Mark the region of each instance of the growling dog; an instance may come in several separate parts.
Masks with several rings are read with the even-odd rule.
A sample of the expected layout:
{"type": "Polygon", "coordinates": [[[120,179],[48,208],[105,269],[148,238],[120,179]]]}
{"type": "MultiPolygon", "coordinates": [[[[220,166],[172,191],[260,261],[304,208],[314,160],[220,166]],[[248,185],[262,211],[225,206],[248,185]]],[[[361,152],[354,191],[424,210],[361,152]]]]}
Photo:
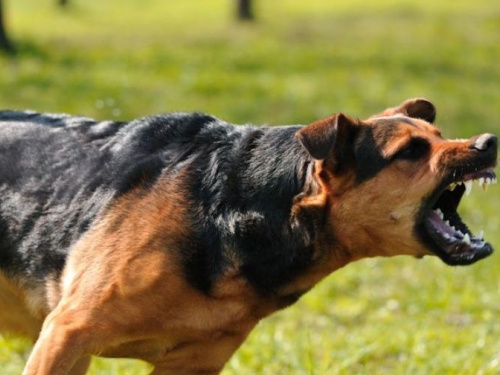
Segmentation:
{"type": "Polygon", "coordinates": [[[27,335],[37,341],[24,371],[25,375],[85,374],[91,355],[139,358],[154,364],[156,374],[217,374],[261,318],[292,304],[327,274],[360,258],[405,254],[415,256],[436,255],[449,265],[468,265],[492,253],[492,245],[470,231],[455,211],[463,195],[469,193],[475,179],[484,187],[496,180],[493,171],[497,156],[497,138],[489,133],[462,140],[445,140],[434,125],[435,107],[425,99],[412,99],[361,122],[340,114],[304,126],[267,127],[233,126],[208,115],[180,113],[143,118],[128,123],[102,122],[69,116],[10,111],[0,113],[0,329],[27,335]]]}

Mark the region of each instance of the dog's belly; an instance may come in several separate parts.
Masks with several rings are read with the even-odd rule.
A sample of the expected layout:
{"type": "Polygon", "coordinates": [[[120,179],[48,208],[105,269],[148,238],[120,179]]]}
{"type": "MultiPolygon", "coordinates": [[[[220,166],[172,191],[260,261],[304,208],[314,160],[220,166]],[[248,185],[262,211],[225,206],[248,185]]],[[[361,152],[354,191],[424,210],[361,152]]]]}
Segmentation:
{"type": "Polygon", "coordinates": [[[108,348],[99,354],[103,357],[112,358],[130,358],[141,359],[149,362],[162,358],[167,351],[176,345],[171,340],[151,339],[143,339],[120,344],[120,345],[108,348]]]}
{"type": "Polygon", "coordinates": [[[245,339],[250,330],[244,330],[237,332],[230,332],[226,330],[219,330],[209,333],[205,332],[200,335],[189,337],[183,336],[182,339],[150,339],[138,340],[126,343],[107,349],[98,355],[110,358],[131,358],[143,360],[156,366],[162,369],[168,369],[175,374],[175,370],[184,369],[196,369],[202,371],[213,371],[218,372],[245,339]]]}
{"type": "Polygon", "coordinates": [[[36,318],[30,311],[26,303],[26,298],[22,291],[4,277],[0,271],[0,332],[16,333],[36,339],[40,331],[42,323],[42,318],[36,318]]]}

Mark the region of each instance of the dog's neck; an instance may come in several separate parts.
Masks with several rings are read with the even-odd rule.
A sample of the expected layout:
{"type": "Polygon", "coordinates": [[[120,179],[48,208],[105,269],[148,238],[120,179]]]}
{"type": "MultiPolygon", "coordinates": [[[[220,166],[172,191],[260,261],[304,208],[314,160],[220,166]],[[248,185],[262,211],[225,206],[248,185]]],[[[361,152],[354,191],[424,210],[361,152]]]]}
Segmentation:
{"type": "MultiPolygon", "coordinates": [[[[205,168],[215,171],[210,184],[199,184],[204,188],[197,192],[197,198],[203,202],[203,213],[197,216],[197,224],[199,251],[203,254],[195,268],[191,263],[189,268],[198,270],[191,277],[192,282],[201,290],[209,293],[215,275],[221,275],[229,267],[238,269],[240,273],[259,294],[272,296],[278,294],[287,285],[309,268],[314,257],[316,237],[317,216],[302,213],[298,215],[292,210],[298,196],[310,194],[316,189],[313,175],[315,163],[294,137],[299,127],[255,128],[246,127],[241,129],[241,135],[232,148],[229,161],[215,155],[205,168]]],[[[290,292],[289,303],[293,303],[302,293],[290,292]]]]}

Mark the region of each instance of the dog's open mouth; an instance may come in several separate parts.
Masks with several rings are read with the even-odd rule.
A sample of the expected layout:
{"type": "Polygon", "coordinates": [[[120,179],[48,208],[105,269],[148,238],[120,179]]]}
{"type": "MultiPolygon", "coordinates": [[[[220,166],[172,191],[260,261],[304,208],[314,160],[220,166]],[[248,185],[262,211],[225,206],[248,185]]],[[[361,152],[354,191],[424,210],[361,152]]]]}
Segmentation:
{"type": "Polygon", "coordinates": [[[483,231],[473,234],[462,220],[457,212],[457,208],[463,195],[469,195],[474,185],[478,183],[480,188],[486,190],[487,185],[498,182],[492,168],[488,168],[481,171],[467,174],[443,187],[431,198],[428,207],[424,210],[423,229],[426,238],[434,252],[446,263],[452,265],[465,265],[473,263],[491,254],[493,250],[491,245],[483,239],[483,231]]]}

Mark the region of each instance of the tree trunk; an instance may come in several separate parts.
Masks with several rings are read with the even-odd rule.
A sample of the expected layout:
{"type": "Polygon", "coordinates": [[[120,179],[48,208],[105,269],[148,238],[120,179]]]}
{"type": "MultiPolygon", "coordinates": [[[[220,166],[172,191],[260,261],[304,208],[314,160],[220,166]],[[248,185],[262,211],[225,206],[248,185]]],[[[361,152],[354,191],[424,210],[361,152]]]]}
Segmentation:
{"type": "Polygon", "coordinates": [[[247,21],[255,19],[254,18],[254,17],[252,9],[252,0],[237,0],[238,2],[238,18],[241,20],[247,21]]]}
{"type": "Polygon", "coordinates": [[[0,50],[1,50],[9,54],[14,54],[15,50],[12,44],[9,39],[6,31],[5,24],[3,9],[3,2],[4,1],[0,0],[0,50]]]}

